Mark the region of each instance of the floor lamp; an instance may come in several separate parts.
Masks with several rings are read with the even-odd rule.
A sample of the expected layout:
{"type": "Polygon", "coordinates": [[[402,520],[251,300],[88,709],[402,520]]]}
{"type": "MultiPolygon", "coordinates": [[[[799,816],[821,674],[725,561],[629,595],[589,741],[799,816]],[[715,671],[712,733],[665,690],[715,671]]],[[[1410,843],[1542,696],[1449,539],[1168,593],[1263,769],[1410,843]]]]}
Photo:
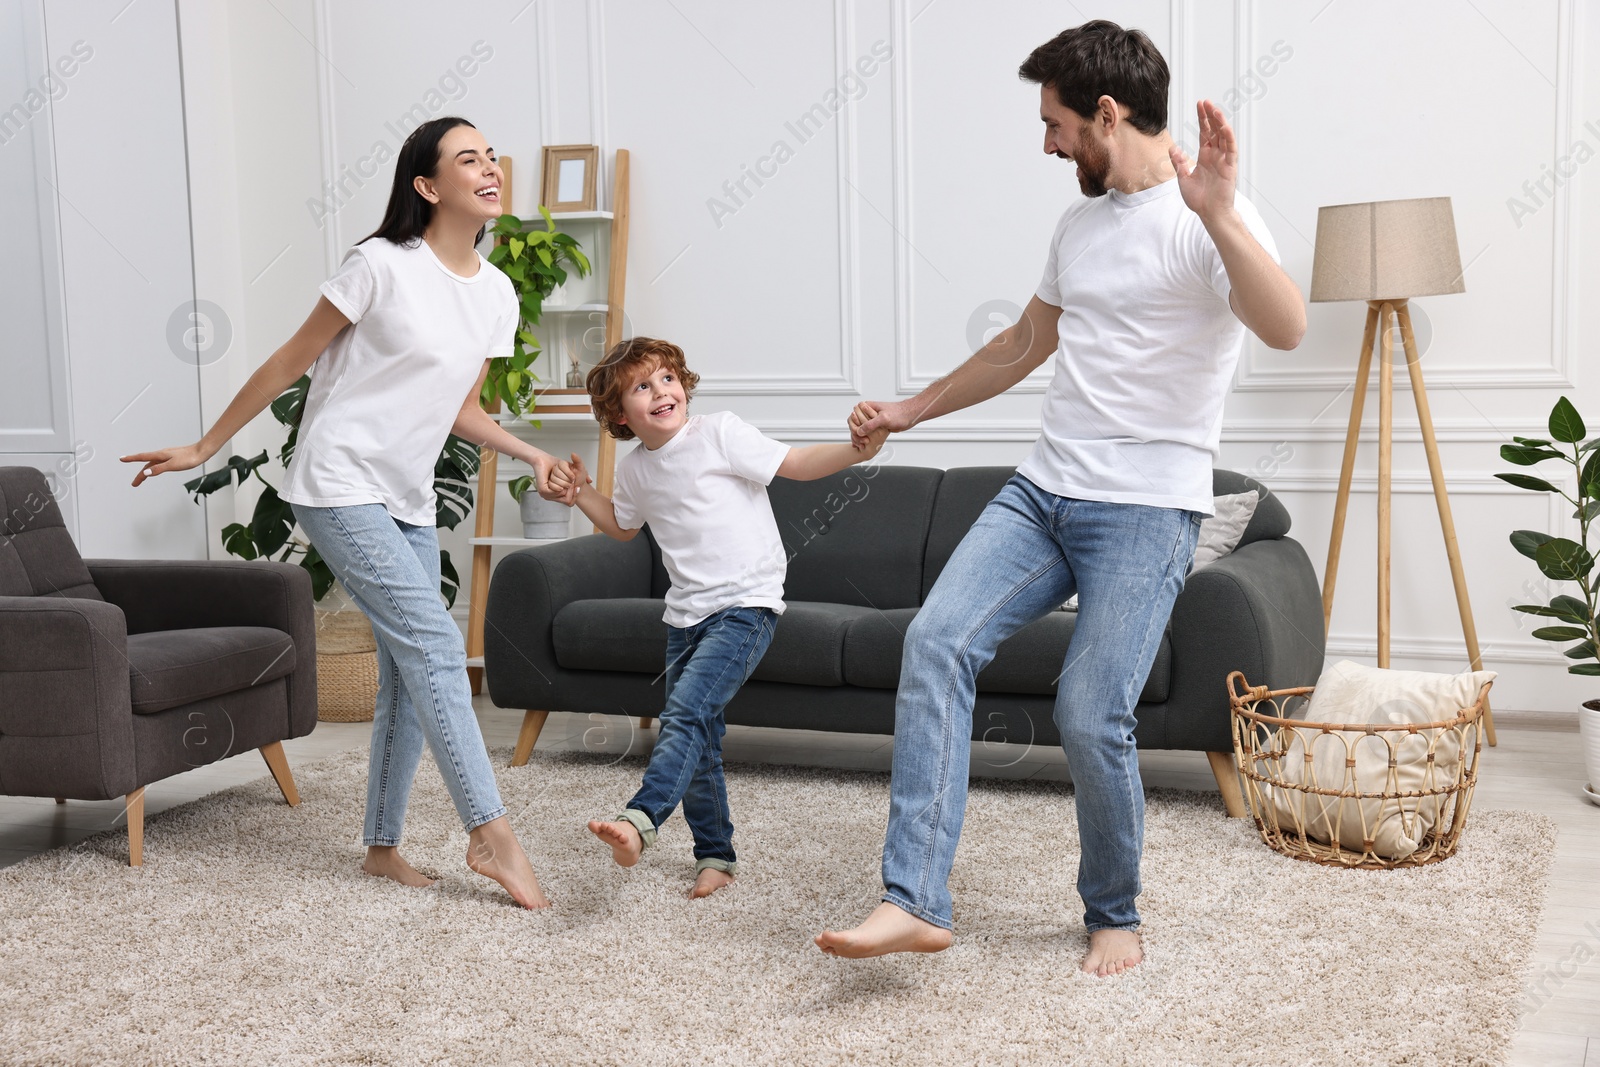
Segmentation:
{"type": "MultiPolygon", "coordinates": [[[[1379,406],[1377,659],[1380,669],[1390,666],[1391,506],[1394,347],[1393,330],[1398,321],[1471,669],[1481,670],[1481,656],[1408,305],[1416,297],[1465,291],[1450,198],[1439,197],[1327,206],[1319,210],[1310,301],[1315,302],[1365,300],[1368,307],[1341,470],[1323,590],[1325,629],[1329,625],[1355,459],[1376,338],[1380,355],[1379,406]]],[[[1496,744],[1493,719],[1485,706],[1485,729],[1490,745],[1496,744]]]]}

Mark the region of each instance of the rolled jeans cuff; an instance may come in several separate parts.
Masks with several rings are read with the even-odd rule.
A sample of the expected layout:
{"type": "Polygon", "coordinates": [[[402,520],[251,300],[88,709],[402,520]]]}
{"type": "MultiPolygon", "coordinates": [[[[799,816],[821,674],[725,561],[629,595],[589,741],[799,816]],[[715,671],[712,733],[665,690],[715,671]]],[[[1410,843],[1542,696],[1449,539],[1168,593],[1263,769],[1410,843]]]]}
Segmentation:
{"type": "Polygon", "coordinates": [[[637,809],[626,809],[617,817],[618,821],[626,821],[633,825],[640,835],[643,848],[647,848],[654,844],[657,836],[656,828],[647,814],[637,809]]]}
{"type": "Polygon", "coordinates": [[[696,876],[702,871],[708,869],[718,870],[727,874],[731,877],[737,877],[737,861],[729,861],[718,858],[704,858],[697,861],[695,869],[696,876]]]}

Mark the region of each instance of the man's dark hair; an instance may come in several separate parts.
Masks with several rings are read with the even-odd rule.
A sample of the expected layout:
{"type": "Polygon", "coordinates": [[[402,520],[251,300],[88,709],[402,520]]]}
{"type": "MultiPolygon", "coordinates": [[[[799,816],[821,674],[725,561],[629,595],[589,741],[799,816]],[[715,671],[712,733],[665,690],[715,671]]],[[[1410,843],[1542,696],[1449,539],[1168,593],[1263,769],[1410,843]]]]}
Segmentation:
{"type": "Polygon", "coordinates": [[[1153,136],[1166,128],[1170,74],[1166,61],[1148,36],[1140,30],[1126,29],[1108,20],[1095,20],[1066,30],[1034,50],[1019,68],[1020,79],[1051,87],[1064,105],[1087,120],[1097,112],[1099,98],[1105,94],[1129,109],[1128,121],[1141,132],[1153,136]]]}

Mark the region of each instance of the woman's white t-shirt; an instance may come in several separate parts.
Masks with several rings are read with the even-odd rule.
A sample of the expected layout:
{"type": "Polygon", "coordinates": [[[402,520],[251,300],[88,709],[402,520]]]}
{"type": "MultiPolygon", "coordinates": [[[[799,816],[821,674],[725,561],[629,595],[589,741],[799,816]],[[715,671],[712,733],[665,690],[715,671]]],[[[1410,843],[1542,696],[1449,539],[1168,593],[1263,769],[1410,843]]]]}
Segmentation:
{"type": "MultiPolygon", "coordinates": [[[[1041,414],[1042,434],[1018,472],[1056,496],[1192,510],[1207,516],[1213,511],[1211,468],[1218,453],[1223,410],[1246,330],[1229,306],[1230,281],[1218,250],[1197,214],[1185,205],[1175,178],[1131,195],[1117,192],[1075,203],[1060,216],[1036,296],[1061,310],[1058,323],[1059,346],[1041,414]]],[[[1246,197],[1237,195],[1234,206],[1252,234],[1275,262],[1278,253],[1263,219],[1246,197]]]]}
{"type": "Polygon", "coordinates": [[[336,274],[321,285],[321,292],[353,323],[337,335],[314,365],[296,446],[280,496],[293,503],[325,508],[380,502],[395,519],[419,526],[435,525],[434,469],[438,455],[487,358],[511,355],[519,308],[510,279],[479,256],[477,274],[466,278],[447,269],[424,240],[409,246],[374,237],[352,249],[336,274]]]}
{"type": "Polygon", "coordinates": [[[655,450],[637,447],[617,463],[613,500],[616,522],[624,529],[636,529],[648,522],[671,579],[663,621],[676,628],[692,627],[718,611],[741,606],[760,606],[782,613],[787,557],[765,489],[789,452],[789,447],[769,438],[729,411],[692,416],[672,438],[655,450]]]}

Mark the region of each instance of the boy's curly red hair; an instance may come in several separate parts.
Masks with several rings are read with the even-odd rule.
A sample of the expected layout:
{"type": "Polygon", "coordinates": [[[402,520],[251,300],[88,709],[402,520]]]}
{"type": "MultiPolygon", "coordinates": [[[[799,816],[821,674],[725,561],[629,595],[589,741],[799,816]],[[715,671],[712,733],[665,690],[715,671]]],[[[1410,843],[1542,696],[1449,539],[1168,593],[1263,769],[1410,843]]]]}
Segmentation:
{"type": "Polygon", "coordinates": [[[641,369],[648,374],[658,366],[664,366],[675,374],[684,387],[686,400],[691,399],[700,376],[688,369],[682,349],[667,341],[646,337],[633,337],[620,342],[611,349],[603,360],[590,370],[586,378],[586,387],[595,417],[605,431],[618,440],[631,440],[636,436],[631,428],[619,421],[622,417],[622,395],[636,379],[636,372],[641,369]]]}

